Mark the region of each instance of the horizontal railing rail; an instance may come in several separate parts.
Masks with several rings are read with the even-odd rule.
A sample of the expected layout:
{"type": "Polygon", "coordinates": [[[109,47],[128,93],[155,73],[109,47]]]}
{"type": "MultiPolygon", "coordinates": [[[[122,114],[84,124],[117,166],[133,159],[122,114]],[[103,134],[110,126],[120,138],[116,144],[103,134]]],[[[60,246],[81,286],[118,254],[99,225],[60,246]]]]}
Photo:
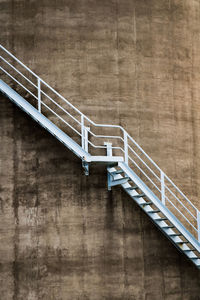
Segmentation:
{"type": "Polygon", "coordinates": [[[119,151],[124,158],[125,163],[128,165],[133,165],[136,170],[143,176],[146,183],[157,193],[161,202],[168,207],[169,203],[173,208],[192,228],[197,234],[195,237],[200,243],[200,212],[185,195],[163,171],[159,167],[139,145],[128,133],[121,125],[100,124],[96,123],[89,118],[73,105],[17,58],[6,49],[0,45],[0,50],[4,53],[0,55],[1,65],[0,70],[33,97],[36,101],[37,110],[42,113],[42,108],[45,108],[64,124],[75,132],[81,139],[81,145],[83,149],[88,151],[88,145],[92,147],[92,149],[102,149],[106,150],[107,146],[102,143],[102,139],[113,141],[112,149],[119,151]],[[36,94],[25,85],[5,68],[8,67],[19,76],[28,83],[35,89],[36,94]],[[97,129],[101,127],[101,131],[108,129],[113,129],[114,133],[118,130],[120,130],[120,134],[101,134],[95,133],[95,129],[97,129]],[[44,97],[58,109],[62,112],[62,116],[52,108],[44,101],[44,97]],[[65,103],[64,107],[54,99],[56,98],[49,95],[46,89],[53,93],[57,98],[65,103]],[[29,78],[19,69],[21,67],[37,81],[35,82],[29,78]],[[73,120],[78,127],[77,128],[69,122],[73,120]],[[69,109],[74,111],[74,115],[68,111],[69,109]],[[70,117],[70,121],[64,118],[70,117]],[[91,138],[87,138],[89,133],[91,138]],[[100,144],[96,144],[97,140],[98,140],[100,144]],[[9,62],[10,59],[15,62],[9,62]],[[7,60],[4,56],[8,57],[7,60]],[[148,171],[150,175],[147,174],[148,171]]]}

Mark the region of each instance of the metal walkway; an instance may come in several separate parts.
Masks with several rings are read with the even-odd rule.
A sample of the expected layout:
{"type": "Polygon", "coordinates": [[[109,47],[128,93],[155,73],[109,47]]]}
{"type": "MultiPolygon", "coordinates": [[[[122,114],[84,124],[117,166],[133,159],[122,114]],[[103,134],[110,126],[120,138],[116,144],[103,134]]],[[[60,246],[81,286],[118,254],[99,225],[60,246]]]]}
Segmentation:
{"type": "Polygon", "coordinates": [[[2,46],[0,44],[0,57],[1,61],[0,68],[1,75],[0,86],[0,91],[53,135],[82,160],[82,164],[87,176],[89,173],[89,167],[90,163],[101,163],[107,165],[108,179],[108,189],[110,190],[113,186],[120,185],[126,192],[143,210],[157,227],[165,234],[167,238],[200,269],[200,212],[169,178],[144,151],[128,133],[122,126],[115,125],[97,124],[83,114],[67,100],[56,91],[2,46]]]}

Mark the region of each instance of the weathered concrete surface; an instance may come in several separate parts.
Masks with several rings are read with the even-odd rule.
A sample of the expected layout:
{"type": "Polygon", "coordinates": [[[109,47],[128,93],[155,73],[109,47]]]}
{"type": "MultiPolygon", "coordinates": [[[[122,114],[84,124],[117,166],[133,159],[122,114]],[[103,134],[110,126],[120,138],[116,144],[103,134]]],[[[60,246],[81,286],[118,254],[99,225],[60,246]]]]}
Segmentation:
{"type": "MultiPolygon", "coordinates": [[[[106,191],[106,174],[104,169],[91,169],[91,176],[84,177],[79,161],[66,149],[22,112],[1,95],[0,100],[0,201],[0,300],[33,300],[37,299],[54,300],[88,299],[183,300],[200,300],[200,274],[166,239],[120,189],[115,188],[111,194],[106,191]]],[[[200,182],[200,144],[199,140],[200,124],[200,53],[200,2],[196,0],[137,0],[98,1],[93,0],[53,1],[0,0],[0,19],[1,33],[0,42],[95,121],[100,122],[110,122],[123,125],[199,208],[200,182]]]]}

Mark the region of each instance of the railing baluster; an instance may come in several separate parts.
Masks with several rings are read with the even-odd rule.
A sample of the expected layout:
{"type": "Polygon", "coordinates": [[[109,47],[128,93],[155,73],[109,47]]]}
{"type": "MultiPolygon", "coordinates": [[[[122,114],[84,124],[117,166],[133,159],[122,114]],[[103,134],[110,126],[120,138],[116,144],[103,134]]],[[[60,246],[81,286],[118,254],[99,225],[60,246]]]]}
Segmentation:
{"type": "Polygon", "coordinates": [[[87,153],[88,151],[88,132],[90,129],[90,127],[84,127],[84,149],[87,153]]]}
{"type": "Polygon", "coordinates": [[[41,114],[41,81],[39,77],[38,80],[38,110],[41,114]]]}
{"type": "Polygon", "coordinates": [[[164,179],[165,175],[163,171],[161,169],[161,175],[160,173],[161,179],[161,200],[164,205],[165,205],[165,180],[164,179]]]}
{"type": "Polygon", "coordinates": [[[88,132],[90,129],[90,127],[86,127],[84,124],[84,116],[82,113],[81,118],[81,144],[83,149],[87,152],[88,152],[88,132]]]}
{"type": "Polygon", "coordinates": [[[125,162],[128,166],[128,135],[126,131],[124,129],[124,156],[125,162]]]}
{"type": "Polygon", "coordinates": [[[84,116],[82,113],[81,118],[81,143],[83,150],[85,145],[84,142],[85,141],[84,134],[84,116]]]}

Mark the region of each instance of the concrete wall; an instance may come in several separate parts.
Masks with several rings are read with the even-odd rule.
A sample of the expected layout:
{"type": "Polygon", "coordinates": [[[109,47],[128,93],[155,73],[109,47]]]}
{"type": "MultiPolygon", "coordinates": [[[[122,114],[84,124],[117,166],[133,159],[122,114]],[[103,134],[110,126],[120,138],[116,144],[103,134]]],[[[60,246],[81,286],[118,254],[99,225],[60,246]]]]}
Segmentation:
{"type": "MultiPolygon", "coordinates": [[[[106,173],[104,168],[92,169],[88,178],[84,176],[80,163],[68,150],[4,97],[0,96],[0,284],[0,300],[61,300],[84,299],[99,300],[104,299],[165,300],[200,300],[200,272],[179,253],[138,208],[120,189],[115,188],[109,193],[106,188],[106,173]]],[[[196,0],[109,0],[39,0],[0,0],[0,21],[1,31],[0,42],[56,89],[95,121],[119,124],[125,127],[139,143],[200,209],[198,197],[200,193],[200,144],[199,140],[200,118],[200,17],[200,2],[196,0]]]]}

